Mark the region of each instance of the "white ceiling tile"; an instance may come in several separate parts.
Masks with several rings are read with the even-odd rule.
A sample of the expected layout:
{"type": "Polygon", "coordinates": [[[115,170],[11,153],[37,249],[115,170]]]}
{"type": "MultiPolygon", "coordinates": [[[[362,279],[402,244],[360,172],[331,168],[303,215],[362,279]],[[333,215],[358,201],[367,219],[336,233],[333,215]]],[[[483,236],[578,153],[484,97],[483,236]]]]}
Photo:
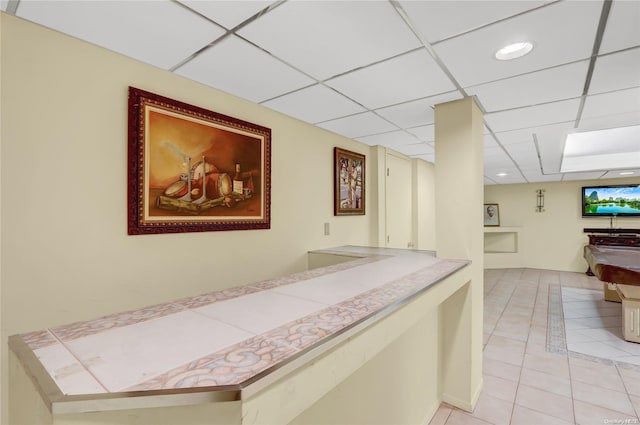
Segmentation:
{"type": "Polygon", "coordinates": [[[8,2],[8,0],[3,0],[1,1],[0,2],[0,10],[5,11],[7,10],[8,2]]]}
{"type": "Polygon", "coordinates": [[[233,35],[225,38],[178,69],[175,73],[257,103],[271,98],[315,83],[312,79],[284,64],[267,53],[244,41],[233,35]]]}
{"type": "Polygon", "coordinates": [[[431,1],[400,1],[402,6],[418,31],[431,43],[453,36],[508,17],[542,5],[544,1],[459,1],[431,1]]]}
{"type": "Polygon", "coordinates": [[[538,166],[538,168],[531,167],[533,168],[521,168],[521,172],[529,182],[533,183],[534,182],[548,182],[561,181],[563,174],[559,173],[549,174],[543,174],[538,166]]]}
{"type": "Polygon", "coordinates": [[[538,127],[532,127],[523,129],[501,132],[497,132],[496,136],[501,143],[505,146],[512,144],[528,142],[533,142],[535,137],[538,141],[538,143],[548,143],[549,140],[560,141],[560,145],[568,132],[573,130],[573,125],[574,121],[569,122],[538,127]]]}
{"type": "Polygon", "coordinates": [[[259,45],[278,57],[318,79],[325,79],[350,70],[402,53],[419,46],[417,38],[404,23],[390,3],[374,1],[370,2],[348,1],[290,1],[278,7],[240,30],[239,34],[259,45]]]}
{"type": "Polygon", "coordinates": [[[567,122],[554,124],[550,125],[542,126],[530,129],[537,139],[539,144],[544,143],[559,142],[557,141],[563,142],[565,137],[567,133],[573,131],[574,127],[574,121],[569,121],[567,122]]]}
{"type": "Polygon", "coordinates": [[[590,172],[568,173],[564,173],[562,181],[569,181],[586,180],[599,179],[606,173],[602,171],[597,171],[595,172],[590,172]]]}
{"type": "Polygon", "coordinates": [[[523,175],[519,173],[513,175],[507,176],[498,180],[497,179],[498,184],[519,184],[528,183],[528,181],[522,176],[523,175]]]}
{"type": "Polygon", "coordinates": [[[420,126],[418,127],[408,128],[407,131],[413,134],[423,141],[428,142],[433,142],[435,139],[435,127],[432,123],[431,125],[420,126]]]}
{"type": "Polygon", "coordinates": [[[640,109],[639,111],[609,115],[584,118],[580,120],[580,124],[578,128],[579,131],[595,130],[609,128],[622,127],[640,124],[640,109]]]}
{"type": "Polygon", "coordinates": [[[397,130],[397,127],[393,125],[371,112],[366,112],[320,123],[318,126],[350,138],[364,136],[397,130]]]}
{"type": "Polygon", "coordinates": [[[612,7],[607,22],[600,49],[600,54],[640,45],[640,4],[637,0],[629,1],[616,0],[612,2],[612,7]]]}
{"type": "Polygon", "coordinates": [[[413,155],[412,158],[415,158],[420,159],[433,164],[435,161],[435,154],[426,154],[422,155],[413,155]]]}
{"type": "MultiPolygon", "coordinates": [[[[166,69],[171,67],[223,36],[224,31],[256,17],[238,32],[251,42],[230,35],[179,69],[176,73],[368,144],[385,146],[412,157],[434,162],[434,105],[463,98],[425,51],[389,1],[302,1],[290,0],[259,16],[262,10],[276,4],[275,0],[226,1],[168,0],[140,1],[47,1],[21,0],[16,15],[166,69]],[[318,86],[310,76],[328,80],[318,86]],[[376,110],[370,112],[356,102],[376,110]],[[352,101],[335,90],[343,91],[352,101]],[[445,94],[425,97],[448,90],[445,94]]],[[[448,70],[488,112],[484,119],[495,135],[485,126],[484,148],[486,182],[502,184],[560,180],[564,175],[559,173],[565,136],[574,126],[585,77],[586,59],[590,57],[603,1],[564,1],[560,2],[479,0],[469,1],[402,1],[397,6],[404,9],[417,30],[428,39],[448,70]],[[492,55],[498,47],[521,38],[532,39],[536,49],[528,56],[509,62],[496,61],[492,55]],[[509,172],[505,178],[495,176],[499,171],[509,172]]],[[[614,0],[579,126],[578,131],[640,124],[640,1],[614,0]]],[[[564,179],[603,178],[599,172],[571,174],[564,179]]],[[[603,141],[603,153],[613,153],[603,141]]],[[[613,170],[605,178],[619,177],[613,170]]],[[[3,11],[8,1],[0,0],[3,11]]]]}
{"type": "Polygon", "coordinates": [[[538,165],[537,151],[533,142],[528,143],[514,144],[506,146],[505,148],[509,154],[518,165],[520,167],[530,167],[538,165]]]}
{"type": "Polygon", "coordinates": [[[164,69],[170,68],[223,34],[222,28],[170,1],[33,1],[21,0],[16,15],[103,47],[164,69]]]}
{"type": "Polygon", "coordinates": [[[492,180],[486,177],[484,179],[484,184],[485,186],[496,185],[495,181],[492,180]]]}
{"type": "Polygon", "coordinates": [[[317,123],[348,115],[364,112],[364,108],[332,90],[322,85],[315,85],[263,103],[262,105],[307,122],[312,123],[317,123]]]}
{"type": "Polygon", "coordinates": [[[494,82],[468,88],[465,89],[469,95],[477,95],[486,111],[490,112],[519,107],[528,106],[582,96],[585,82],[589,61],[580,62],[535,72],[494,82]]]}
{"type": "Polygon", "coordinates": [[[527,142],[534,142],[533,133],[533,129],[520,129],[516,130],[495,133],[497,138],[503,146],[507,147],[513,144],[519,144],[527,142]]]}
{"type": "Polygon", "coordinates": [[[569,1],[555,3],[519,16],[508,19],[435,45],[434,49],[460,84],[466,87],[507,77],[588,58],[591,56],[594,39],[602,5],[602,1],[569,1]],[[523,57],[509,61],[500,61],[494,58],[495,51],[508,44],[529,40],[534,43],[534,51],[523,57]]]}
{"type": "Polygon", "coordinates": [[[526,181],[523,177],[521,172],[516,168],[512,166],[511,167],[507,166],[486,166],[485,164],[484,176],[499,184],[525,183],[526,181]],[[498,174],[507,174],[503,175],[498,176],[498,174]]]}
{"type": "Polygon", "coordinates": [[[213,1],[191,0],[176,0],[197,11],[220,25],[228,29],[232,29],[238,25],[275,2],[263,0],[261,1],[254,0],[232,1],[219,0],[213,1]]]}
{"type": "Polygon", "coordinates": [[[405,155],[410,156],[417,156],[433,154],[434,152],[434,148],[426,143],[417,143],[413,144],[394,145],[393,149],[405,155]]]}
{"type": "Polygon", "coordinates": [[[512,168],[514,165],[512,161],[506,156],[485,156],[484,160],[484,164],[485,168],[490,169],[496,169],[500,172],[506,169],[512,168]]]}
{"type": "MultiPolygon", "coordinates": [[[[546,173],[558,173],[560,167],[565,138],[567,133],[574,131],[573,122],[567,122],[551,125],[496,133],[496,136],[508,151],[513,144],[529,143],[535,148],[534,140],[537,140],[541,164],[546,173]]],[[[539,169],[537,154],[532,153],[532,157],[528,159],[524,158],[520,158],[519,165],[525,168],[534,162],[539,169]]]]}
{"type": "Polygon", "coordinates": [[[505,175],[502,174],[506,173],[507,175],[511,175],[516,172],[512,162],[504,161],[489,161],[485,160],[484,167],[484,175],[489,177],[497,181],[501,180],[505,180],[505,175]]]}
{"type": "Polygon", "coordinates": [[[484,148],[484,152],[485,158],[493,156],[499,156],[504,155],[504,149],[496,144],[497,145],[490,146],[492,145],[487,145],[485,144],[484,148]]]}
{"type": "Polygon", "coordinates": [[[640,111],[640,87],[609,93],[587,96],[582,114],[582,118],[589,118],[603,116],[610,116],[612,115],[640,111]]]}
{"type": "MultiPolygon", "coordinates": [[[[630,50],[601,57],[597,57],[592,77],[589,88],[589,94],[594,94],[640,86],[640,48],[630,50]]],[[[640,27],[640,20],[638,24],[640,27]]]]}
{"type": "Polygon", "coordinates": [[[358,137],[356,140],[371,146],[375,146],[377,145],[390,147],[394,147],[405,144],[415,144],[421,142],[415,136],[404,131],[395,131],[387,133],[362,137],[358,137]]]}
{"type": "Polygon", "coordinates": [[[483,138],[484,148],[485,150],[490,149],[498,149],[502,150],[502,149],[497,142],[493,136],[493,135],[489,134],[485,134],[483,138]]]}
{"type": "Polygon", "coordinates": [[[398,105],[377,109],[376,112],[397,125],[405,128],[414,127],[434,123],[434,105],[456,100],[462,99],[462,95],[457,90],[440,95],[426,98],[404,103],[398,105]]]}
{"type": "Polygon", "coordinates": [[[617,170],[613,171],[609,171],[601,178],[636,178],[640,176],[640,168],[636,168],[638,169],[617,170]],[[628,175],[630,174],[620,174],[623,173],[628,173],[630,172],[634,174],[628,175]]]}
{"type": "Polygon", "coordinates": [[[484,153],[484,163],[486,168],[502,168],[500,169],[510,168],[514,167],[514,163],[504,151],[500,148],[495,149],[489,148],[485,148],[484,153]]]}
{"type": "Polygon", "coordinates": [[[539,143],[538,146],[540,153],[540,159],[543,170],[545,174],[560,173],[560,169],[562,162],[563,149],[564,145],[564,140],[560,141],[556,141],[545,143],[539,143]]]}
{"type": "Polygon", "coordinates": [[[368,108],[375,109],[437,94],[455,90],[454,85],[425,49],[420,49],[392,59],[369,66],[327,81],[326,84],[338,90],[368,108]]]}
{"type": "Polygon", "coordinates": [[[580,102],[579,98],[570,100],[562,101],[552,103],[510,110],[496,113],[485,114],[485,119],[489,126],[496,132],[527,128],[530,127],[538,127],[551,124],[565,122],[576,118],[580,102]]]}

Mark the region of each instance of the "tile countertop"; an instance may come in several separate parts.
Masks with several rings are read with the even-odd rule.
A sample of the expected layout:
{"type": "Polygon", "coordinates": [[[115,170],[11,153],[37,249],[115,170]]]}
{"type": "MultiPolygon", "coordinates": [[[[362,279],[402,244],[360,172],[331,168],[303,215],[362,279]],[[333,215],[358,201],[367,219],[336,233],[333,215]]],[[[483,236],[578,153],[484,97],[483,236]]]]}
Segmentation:
{"type": "Polygon", "coordinates": [[[383,317],[416,295],[467,265],[468,261],[435,258],[433,252],[345,246],[311,253],[353,256],[354,260],[265,281],[214,292],[114,315],[11,337],[10,347],[20,357],[27,353],[54,382],[60,397],[79,395],[123,393],[201,388],[211,391],[222,388],[239,390],[302,354],[321,345],[363,321],[383,317]]]}

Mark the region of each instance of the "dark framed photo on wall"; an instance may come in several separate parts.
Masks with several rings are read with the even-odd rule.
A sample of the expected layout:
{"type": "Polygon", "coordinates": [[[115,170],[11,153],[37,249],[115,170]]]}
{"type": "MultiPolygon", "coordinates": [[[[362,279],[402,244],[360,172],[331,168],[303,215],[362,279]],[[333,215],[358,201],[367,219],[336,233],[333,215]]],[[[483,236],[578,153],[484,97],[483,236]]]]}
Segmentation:
{"type": "Polygon", "coordinates": [[[484,218],[484,226],[500,226],[499,209],[499,204],[484,204],[483,212],[484,218]]]}
{"type": "Polygon", "coordinates": [[[271,129],[132,87],[129,87],[128,164],[128,231],[129,235],[232,230],[269,229],[270,223],[271,129]]]}
{"type": "Polygon", "coordinates": [[[365,155],[335,147],[334,150],[334,215],[338,216],[343,215],[365,215],[365,155]]]}

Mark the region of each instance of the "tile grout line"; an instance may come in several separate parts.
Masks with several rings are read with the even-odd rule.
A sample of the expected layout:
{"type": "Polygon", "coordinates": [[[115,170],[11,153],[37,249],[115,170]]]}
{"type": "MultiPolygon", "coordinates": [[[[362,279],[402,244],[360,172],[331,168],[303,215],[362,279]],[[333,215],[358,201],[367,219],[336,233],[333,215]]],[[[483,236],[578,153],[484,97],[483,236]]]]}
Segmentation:
{"type": "MultiPolygon", "coordinates": [[[[587,360],[596,363],[608,365],[621,366],[628,369],[640,372],[640,365],[619,360],[605,356],[589,354],[579,351],[569,350],[567,346],[567,351],[569,358],[574,358],[587,360]]],[[[607,340],[599,341],[595,340],[592,336],[589,341],[585,342],[594,342],[594,341],[621,351],[625,351],[625,350],[616,346],[612,345],[607,340]]],[[[576,289],[580,289],[594,291],[599,291],[599,289],[569,286],[565,290],[576,289]]],[[[606,328],[590,327],[582,329],[576,329],[577,332],[584,331],[597,330],[606,328]]],[[[631,357],[635,354],[627,352],[631,357]]],[[[613,316],[597,316],[600,317],[615,317],[613,316]]],[[[562,303],[562,309],[564,309],[564,300],[562,303]]],[[[619,338],[615,341],[624,341],[619,338]]],[[[563,318],[563,324],[564,322],[564,316],[563,318]]],[[[562,296],[560,299],[563,300],[562,296]]]]}
{"type": "Polygon", "coordinates": [[[510,425],[513,421],[513,416],[520,387],[521,383],[521,379],[524,367],[524,359],[527,353],[527,349],[531,332],[533,317],[535,313],[535,308],[537,304],[537,300],[540,284],[540,276],[538,277],[536,288],[536,293],[534,299],[534,303],[532,312],[531,316],[529,320],[529,328],[527,337],[524,348],[522,363],[519,374],[514,399],[512,406],[510,419],[509,421],[510,425]]]}
{"type": "Polygon", "coordinates": [[[577,424],[577,417],[575,404],[575,400],[573,392],[573,386],[572,372],[570,358],[570,354],[567,347],[566,337],[566,333],[564,330],[564,305],[562,301],[562,282],[560,279],[559,286],[559,293],[558,293],[560,305],[560,318],[562,325],[563,335],[565,339],[564,344],[566,351],[566,359],[568,368],[569,380],[569,387],[571,398],[572,409],[573,415],[573,419],[574,424],[577,424]]]}
{"type": "MultiPolygon", "coordinates": [[[[507,309],[512,298],[516,291],[516,284],[511,285],[511,293],[505,302],[496,322],[496,324],[490,334],[489,339],[492,337],[500,321],[504,315],[504,313],[507,309]]],[[[515,397],[511,406],[511,414],[509,417],[509,423],[511,423],[511,419],[513,415],[513,408],[515,405],[515,397]]],[[[503,274],[493,287],[497,287],[499,282],[503,280],[505,274],[503,274]]],[[[517,396],[518,387],[520,384],[520,375],[518,375],[518,383],[516,387],[516,394],[517,396]]],[[[520,374],[522,374],[522,362],[520,365],[520,374]]],[[[524,362],[524,353],[522,361],[524,362]]],[[[484,356],[484,348],[483,350],[483,358],[484,356]]]]}
{"type": "MultiPolygon", "coordinates": [[[[496,321],[496,325],[500,320],[504,314],[505,311],[515,292],[515,285],[509,285],[511,288],[511,292],[503,307],[499,317],[496,321]]],[[[504,280],[504,272],[498,280],[497,278],[494,288],[497,287],[500,282],[510,282],[510,280],[504,280]]],[[[482,420],[483,421],[489,423],[488,421],[484,421],[484,419],[473,416],[473,410],[471,413],[462,411],[463,413],[473,418],[482,420]]],[[[489,341],[494,334],[496,326],[494,326],[492,330],[489,335],[489,341]]],[[[486,345],[483,348],[483,359],[484,357],[484,352],[486,345]]],[[[512,406],[512,413],[513,411],[513,404],[512,406]]],[[[515,399],[513,403],[515,405],[515,399]]],[[[519,377],[518,382],[519,384],[519,377]]]]}
{"type": "MultiPolygon", "coordinates": [[[[553,417],[559,420],[565,420],[547,412],[543,411],[531,407],[523,406],[524,407],[542,414],[553,417]]],[[[573,394],[571,386],[571,379],[570,382],[570,388],[572,407],[573,419],[572,423],[576,424],[575,417],[575,412],[573,394]]],[[[568,353],[552,353],[555,354],[563,354],[570,372],[570,366],[568,362],[568,353]]],[[[517,394],[520,387],[520,377],[516,391],[516,397],[517,399],[517,394]]],[[[539,290],[540,282],[537,283],[536,294],[539,290]]],[[[558,285],[560,284],[548,283],[549,288],[553,285],[558,285]]],[[[524,369],[524,362],[521,369],[520,376],[522,375],[522,369],[524,369]]],[[[535,304],[537,304],[537,294],[536,296],[536,301],[534,304],[534,312],[535,310],[535,304]]],[[[528,345],[529,337],[528,335],[526,346],[528,345]]],[[[545,352],[549,352],[546,346],[545,347],[545,352]]],[[[550,290],[549,297],[553,296],[550,290]]],[[[514,410],[516,403],[514,399],[514,410]]],[[[550,392],[546,390],[542,390],[540,391],[550,392]]],[[[549,314],[548,316],[547,316],[549,321],[549,314]]],[[[525,353],[526,356],[526,350],[525,353]]]]}
{"type": "MultiPolygon", "coordinates": [[[[573,387],[574,381],[571,376],[571,364],[570,359],[573,358],[582,359],[594,362],[598,364],[610,364],[614,366],[624,388],[628,399],[637,417],[638,417],[638,412],[632,400],[624,380],[620,373],[620,367],[616,361],[611,361],[611,363],[601,361],[606,359],[574,352],[567,350],[567,356],[569,363],[569,369],[570,387],[572,403],[574,411],[574,423],[577,424],[575,404],[575,399],[573,395],[573,387]]],[[[575,383],[587,384],[580,380],[576,379],[575,383]]],[[[560,291],[560,300],[562,300],[562,291],[560,291]]],[[[581,287],[577,289],[590,289],[581,287]]],[[[623,411],[618,413],[626,415],[623,411]]],[[[565,303],[561,303],[563,309],[565,303]]],[[[614,409],[608,409],[612,411],[614,409]]],[[[569,288],[574,288],[570,286],[569,288]]],[[[606,408],[605,406],[600,406],[606,408]]]]}
{"type": "Polygon", "coordinates": [[[626,383],[621,373],[620,368],[618,364],[614,364],[615,367],[619,377],[621,381],[627,395],[627,397],[636,415],[636,417],[640,417],[640,412],[636,407],[636,406],[631,398],[631,395],[628,388],[626,383]]]}
{"type": "MultiPolygon", "coordinates": [[[[511,423],[513,419],[513,414],[515,409],[517,396],[520,387],[520,383],[523,367],[524,369],[524,358],[527,352],[526,351],[530,335],[533,318],[533,316],[535,313],[535,307],[537,300],[537,296],[539,289],[539,285],[540,277],[538,274],[538,278],[536,284],[536,294],[534,298],[534,302],[529,319],[529,330],[527,334],[527,338],[524,342],[524,349],[521,363],[520,364],[520,372],[518,376],[518,380],[516,382],[516,391],[513,402],[511,404],[511,411],[509,423],[511,423]]],[[[517,279],[514,279],[513,289],[511,294],[507,300],[504,305],[505,306],[501,314],[496,323],[497,323],[501,320],[504,313],[508,308],[511,301],[514,295],[517,291],[517,285],[514,283],[518,281],[523,281],[522,279],[523,269],[518,269],[521,270],[520,274],[517,279]]]]}
{"type": "Polygon", "coordinates": [[[90,368],[88,364],[85,364],[73,350],[60,338],[54,332],[50,331],[50,332],[54,337],[71,355],[87,372],[105,391],[107,393],[111,392],[106,386],[94,373],[90,368]]]}

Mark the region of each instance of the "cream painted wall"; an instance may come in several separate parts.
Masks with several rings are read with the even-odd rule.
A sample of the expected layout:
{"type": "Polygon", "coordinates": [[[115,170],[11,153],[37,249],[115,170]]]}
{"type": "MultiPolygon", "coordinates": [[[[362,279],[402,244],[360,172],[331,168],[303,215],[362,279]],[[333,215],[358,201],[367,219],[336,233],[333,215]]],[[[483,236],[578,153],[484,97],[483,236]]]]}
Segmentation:
{"type": "Polygon", "coordinates": [[[469,267],[471,277],[467,284],[454,295],[446,300],[441,307],[441,321],[443,328],[442,349],[450,354],[443,358],[442,372],[443,376],[443,401],[468,411],[473,410],[482,389],[483,311],[483,243],[484,239],[482,217],[469,212],[479,210],[483,202],[483,115],[474,98],[468,98],[435,105],[435,155],[438,159],[435,167],[436,227],[437,255],[446,258],[458,258],[471,260],[469,267]]]}
{"type": "Polygon", "coordinates": [[[435,169],[433,164],[421,160],[413,159],[412,164],[413,194],[413,239],[415,248],[423,250],[435,250],[436,248],[435,198],[435,169]]]}
{"type": "Polygon", "coordinates": [[[386,241],[385,246],[389,248],[407,249],[414,247],[413,234],[413,215],[412,198],[413,194],[412,175],[412,163],[411,159],[401,154],[387,150],[386,161],[385,209],[386,213],[386,241]]]}
{"type": "MultiPolygon", "coordinates": [[[[1,292],[2,284],[2,242],[1,244],[2,236],[2,226],[0,225],[0,331],[2,328],[2,290],[1,292]]],[[[1,369],[7,361],[2,349],[0,349],[0,399],[2,394],[1,387],[2,389],[2,377],[4,376],[1,369]]],[[[2,133],[0,130],[0,189],[2,182],[1,176],[2,150],[2,133]]],[[[0,51],[0,100],[2,96],[2,55],[0,51]]],[[[2,222],[2,203],[1,190],[0,193],[0,223],[2,222]]],[[[0,46],[2,46],[2,19],[0,19],[0,46]]],[[[2,129],[2,102],[0,102],[0,129],[2,129]]],[[[0,420],[2,420],[4,411],[1,400],[0,401],[0,420]]],[[[4,343],[4,338],[0,340],[4,343]]]]}
{"type": "MultiPolygon", "coordinates": [[[[377,196],[368,191],[366,216],[333,217],[332,161],[334,145],[369,155],[369,147],[153,67],[1,13],[2,61],[1,241],[2,249],[1,289],[3,418],[7,417],[6,342],[9,335],[67,323],[299,271],[307,268],[307,250],[346,244],[375,245],[373,234],[377,196]],[[270,230],[194,233],[128,237],[126,220],[127,160],[127,90],[129,85],[272,128],[272,221],[270,230]],[[323,236],[324,222],[331,223],[331,236],[323,236]]],[[[367,168],[367,180],[373,180],[374,166],[367,168]]]]}
{"type": "Polygon", "coordinates": [[[438,309],[434,309],[412,326],[408,327],[405,333],[362,367],[291,422],[292,425],[363,424],[367,425],[410,424],[428,424],[439,405],[439,324],[438,309]],[[370,400],[380,400],[380,403],[371,403],[370,400]]]}
{"type": "MultiPolygon", "coordinates": [[[[411,159],[411,220],[412,224],[411,235],[411,242],[414,249],[429,250],[435,250],[436,229],[435,208],[435,170],[433,164],[420,159],[411,159]]],[[[392,208],[404,208],[403,206],[393,205],[387,202],[386,174],[387,164],[387,155],[392,154],[398,157],[407,157],[399,153],[381,146],[372,147],[370,168],[375,167],[372,177],[368,184],[371,189],[368,193],[370,197],[369,201],[372,206],[372,241],[379,246],[386,246],[387,211],[392,208]]]]}
{"type": "MultiPolygon", "coordinates": [[[[588,243],[588,236],[583,232],[583,228],[604,228],[610,225],[608,218],[581,218],[581,187],[594,184],[610,185],[632,183],[640,184],[640,179],[636,178],[615,179],[508,185],[497,185],[485,186],[485,203],[498,203],[500,208],[500,225],[519,227],[519,256],[492,254],[500,257],[500,267],[522,267],[581,272],[587,270],[587,265],[582,256],[583,246],[588,243]],[[536,189],[545,189],[545,211],[541,213],[536,212],[536,189]]],[[[640,218],[618,218],[616,227],[627,228],[640,228],[640,218]]]]}

